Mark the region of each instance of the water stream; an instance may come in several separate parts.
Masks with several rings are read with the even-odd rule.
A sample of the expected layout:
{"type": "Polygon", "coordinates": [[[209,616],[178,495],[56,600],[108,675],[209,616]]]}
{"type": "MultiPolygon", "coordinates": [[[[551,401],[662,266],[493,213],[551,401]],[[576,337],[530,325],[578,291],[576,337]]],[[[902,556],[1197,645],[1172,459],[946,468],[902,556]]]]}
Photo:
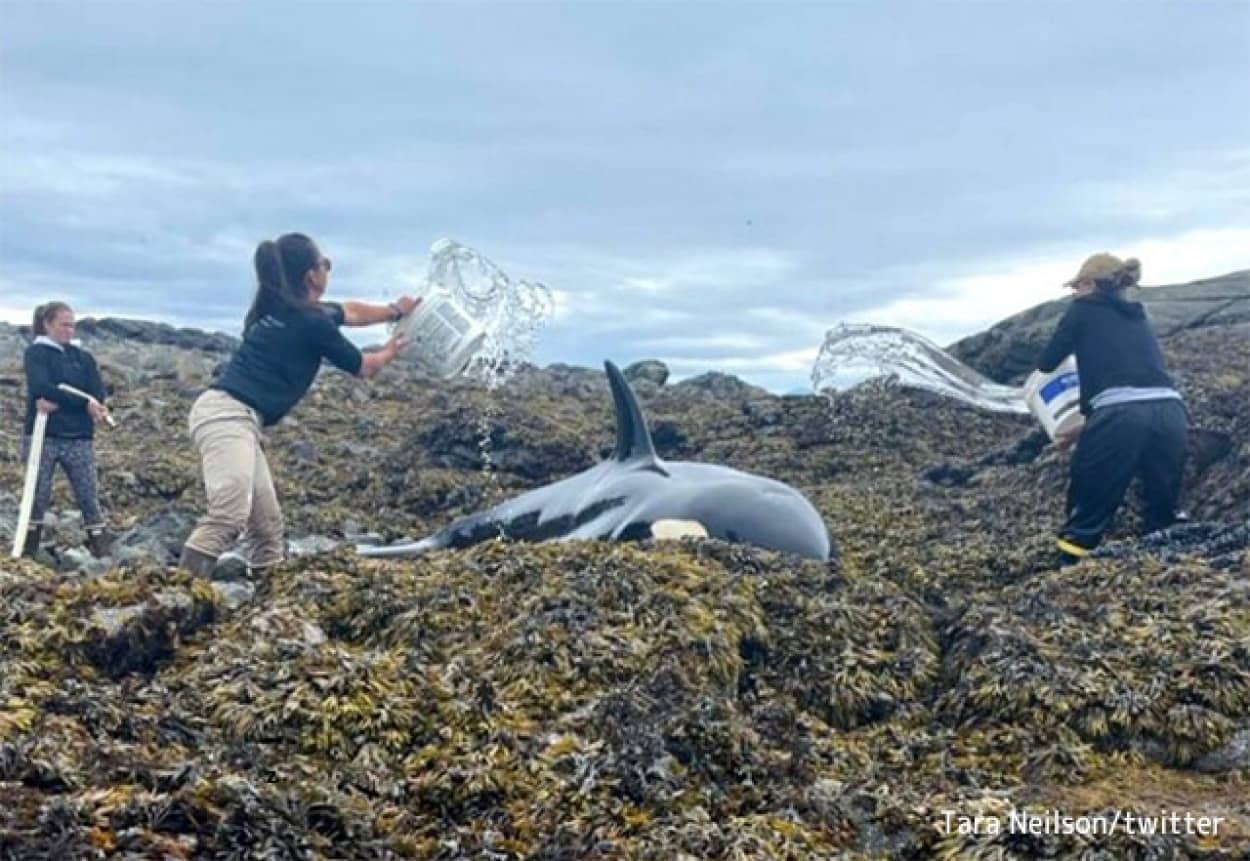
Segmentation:
{"type": "MultiPolygon", "coordinates": [[[[532,355],[538,333],[553,313],[554,301],[550,290],[544,284],[512,278],[479,252],[448,239],[441,239],[431,247],[426,290],[442,289],[484,328],[486,337],[462,376],[478,381],[492,392],[505,383],[532,355]]],[[[475,428],[485,484],[484,492],[488,497],[499,488],[491,442],[491,432],[496,410],[493,399],[488,399],[486,408],[478,418],[475,428]]]]}
{"type": "Polygon", "coordinates": [[[963,363],[923,336],[901,328],[874,324],[840,323],[828,332],[811,373],[813,390],[823,393],[842,391],[872,379],[887,378],[906,386],[918,387],[985,409],[999,412],[1028,413],[1023,388],[998,384],[963,363]]]}

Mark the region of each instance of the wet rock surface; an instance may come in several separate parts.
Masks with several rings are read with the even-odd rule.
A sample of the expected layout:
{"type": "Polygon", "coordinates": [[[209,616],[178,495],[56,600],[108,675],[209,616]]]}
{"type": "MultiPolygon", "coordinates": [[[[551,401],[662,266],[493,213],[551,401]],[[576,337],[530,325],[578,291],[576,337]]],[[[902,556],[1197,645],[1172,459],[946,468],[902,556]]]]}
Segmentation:
{"type": "MultiPolygon", "coordinates": [[[[214,360],[215,353],[169,342],[97,341],[92,351],[163,350],[111,385],[119,429],[97,436],[104,504],[119,535],[113,558],[94,576],[60,562],[82,539],[64,479],[58,480],[47,556],[0,563],[0,858],[177,858],[699,859],[879,857],[1241,858],[1250,848],[1246,715],[1250,714],[1250,344],[1231,324],[1198,326],[1165,339],[1166,353],[1208,443],[1187,476],[1188,523],[1139,540],[1133,503],[1094,558],[1060,569],[1050,537],[1061,515],[1067,463],[1025,418],[987,413],[887,384],[870,384],[832,398],[775,397],[720,375],[686,385],[653,379],[643,401],[665,455],[728,464],[800,486],[826,518],[842,556],[827,566],[719,541],[499,545],[396,561],[358,559],[351,544],[426,535],[455,518],[586,467],[612,448],[612,411],[599,370],[530,368],[496,392],[392,367],[370,386],[327,371],[293,417],[268,433],[268,452],[288,520],[292,557],[258,579],[242,565],[229,579],[197,580],[170,567],[204,500],[184,425],[196,386],[160,368],[214,360]],[[1190,835],[973,835],[943,832],[941,811],[1004,816],[1013,808],[1077,815],[1124,809],[1154,815],[1162,808],[1226,817],[1217,840],[1190,835]]],[[[0,529],[16,516],[18,395],[0,401],[0,529]]],[[[0,378],[21,381],[20,358],[0,335],[0,378]]]]}

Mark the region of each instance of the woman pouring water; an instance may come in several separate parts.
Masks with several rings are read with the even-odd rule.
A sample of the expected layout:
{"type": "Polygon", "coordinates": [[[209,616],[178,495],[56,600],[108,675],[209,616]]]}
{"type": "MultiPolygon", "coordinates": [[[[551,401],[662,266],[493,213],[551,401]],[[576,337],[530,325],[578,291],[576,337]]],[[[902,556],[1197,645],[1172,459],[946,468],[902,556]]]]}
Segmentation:
{"type": "MultiPolygon", "coordinates": [[[[1125,300],[1125,291],[1140,280],[1140,263],[1135,259],[1123,260],[1102,252],[1089,257],[1068,285],[1076,295],[1038,361],[1040,371],[1050,373],[1069,355],[1075,354],[1080,386],[1080,411],[1086,417],[1071,463],[1066,518],[1057,541],[1068,562],[1089,554],[1109,527],[1134,476],[1142,477],[1145,500],[1145,532],[1152,532],[1174,523],[1180,494],[1188,424],[1187,409],[1166,370],[1163,355],[1141,302],[1125,300]]],[[[1072,438],[1059,440],[1064,447],[1071,445],[1072,438]]]]}
{"type": "Polygon", "coordinates": [[[201,460],[208,509],[185,542],[179,566],[201,576],[209,576],[219,556],[241,537],[251,546],[251,568],[262,571],[283,558],[285,548],[284,522],[262,442],[262,429],[274,425],[304,397],[324,360],[347,373],[370,379],[399,354],[406,342],[396,334],[381,349],[364,354],[341,334],[340,327],[394,322],[411,313],[421,300],[405,295],[389,306],[349,301],[340,304],[323,301],[331,273],[331,262],[308,236],[292,232],[259,244],[253,259],[258,284],[254,300],[245,318],[243,342],[208,390],[195,401],[189,417],[190,434],[201,460]]]}

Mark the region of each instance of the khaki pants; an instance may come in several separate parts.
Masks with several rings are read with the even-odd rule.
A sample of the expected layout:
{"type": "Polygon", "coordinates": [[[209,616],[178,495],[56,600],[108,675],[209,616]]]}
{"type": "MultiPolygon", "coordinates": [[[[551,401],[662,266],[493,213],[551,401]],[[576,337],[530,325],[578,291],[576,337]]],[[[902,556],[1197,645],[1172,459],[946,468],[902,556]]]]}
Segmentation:
{"type": "Polygon", "coordinates": [[[214,558],[234,546],[241,536],[250,549],[251,565],[262,568],[282,560],[285,548],[283,518],[262,444],[260,416],[256,411],[221,390],[208,389],[194,402],[189,419],[190,434],[201,460],[208,509],[186,541],[186,546],[214,558]]]}

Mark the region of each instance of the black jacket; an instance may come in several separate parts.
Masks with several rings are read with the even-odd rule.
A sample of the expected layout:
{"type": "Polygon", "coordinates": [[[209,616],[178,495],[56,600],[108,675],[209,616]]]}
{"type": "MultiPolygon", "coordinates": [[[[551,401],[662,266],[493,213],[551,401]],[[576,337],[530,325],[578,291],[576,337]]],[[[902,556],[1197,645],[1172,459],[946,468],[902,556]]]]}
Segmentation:
{"type": "Polygon", "coordinates": [[[1053,371],[1068,355],[1075,354],[1080,384],[1080,409],[1082,414],[1090,415],[1092,399],[1104,390],[1115,387],[1154,388],[1175,386],[1166,370],[1162,353],[1142,304],[1125,300],[1121,295],[1096,292],[1072,302],[1038,361],[1038,368],[1044,372],[1053,371]]]}
{"type": "Polygon", "coordinates": [[[339,304],[326,302],[307,308],[282,308],[263,316],[246,330],[241,344],[211,387],[225,391],[260,413],[265,427],[275,424],[293,408],[309,389],[324,359],[350,374],[357,375],[364,360],[360,350],[338,331],[344,323],[344,312],[339,304]]]}
{"type": "Polygon", "coordinates": [[[32,434],[36,415],[36,400],[40,398],[58,403],[59,409],[49,415],[46,433],[49,437],[72,439],[89,439],[94,437],[94,424],[87,410],[87,402],[76,396],[64,392],[56,387],[61,383],[66,383],[93,396],[103,403],[106,393],[95,360],[87,351],[69,344],[60,349],[45,343],[33,343],[25,350],[24,359],[27,387],[27,402],[24,429],[26,435],[32,434]]]}

